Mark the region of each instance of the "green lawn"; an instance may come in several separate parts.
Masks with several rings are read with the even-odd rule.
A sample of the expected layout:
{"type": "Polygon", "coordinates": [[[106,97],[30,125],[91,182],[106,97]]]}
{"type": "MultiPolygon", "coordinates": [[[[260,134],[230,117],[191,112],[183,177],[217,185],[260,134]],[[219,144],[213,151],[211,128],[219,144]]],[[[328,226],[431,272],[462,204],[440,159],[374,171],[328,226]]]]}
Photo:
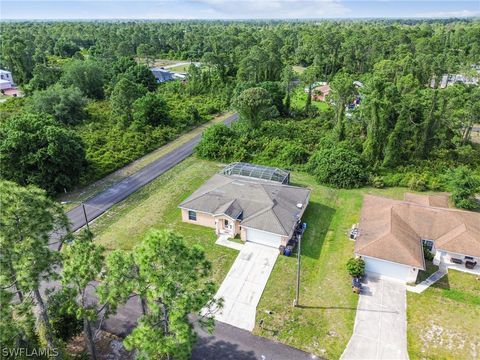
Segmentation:
{"type": "Polygon", "coordinates": [[[419,270],[417,278],[415,283],[418,284],[425,280],[434,273],[438,270],[438,266],[434,265],[431,261],[425,261],[426,268],[423,272],[423,270],[419,270]]]}
{"type": "Polygon", "coordinates": [[[215,245],[216,238],[214,230],[196,225],[182,223],[180,210],[176,206],[211,176],[221,169],[215,164],[190,157],[149,184],[130,196],[126,200],[115,206],[103,216],[97,219],[92,225],[92,229],[96,236],[96,240],[108,250],[119,249],[131,249],[140,242],[147,231],[152,228],[164,228],[173,229],[184,237],[188,242],[201,244],[206,251],[208,257],[213,264],[214,279],[217,283],[221,282],[230,268],[237,254],[235,250],[215,245]]]}
{"type": "Polygon", "coordinates": [[[408,350],[411,359],[478,359],[480,355],[480,282],[476,276],[449,269],[449,273],[421,294],[407,292],[408,350]]]}
{"type": "MultiPolygon", "coordinates": [[[[291,307],[295,292],[296,258],[279,256],[260,302],[257,313],[257,324],[254,333],[330,359],[339,358],[352,334],[357,298],[351,291],[350,279],[345,270],[345,262],[352,256],[354,243],[348,239],[348,232],[352,224],[358,222],[363,193],[374,193],[401,199],[405,189],[383,189],[337,190],[318,185],[309,174],[294,172],[291,179],[295,185],[306,186],[312,188],[311,199],[304,218],[308,225],[302,244],[302,264],[300,308],[291,307]],[[266,310],[273,312],[267,315],[266,310]]],[[[120,248],[128,250],[140,242],[146,231],[151,228],[170,228],[183,235],[188,242],[201,244],[205,249],[209,259],[213,262],[214,280],[220,284],[237,256],[237,251],[213,244],[216,239],[213,229],[182,223],[178,204],[195,190],[207,179],[222,168],[218,164],[190,157],[110,210],[91,225],[97,240],[109,250],[120,248]]]]}
{"type": "MultiPolygon", "coordinates": [[[[301,85],[294,89],[291,99],[291,105],[292,109],[298,109],[296,110],[304,109],[305,107],[306,101],[308,94],[304,92],[304,87],[305,86],[301,85]]],[[[313,106],[317,107],[320,111],[324,111],[328,109],[329,105],[325,102],[313,101],[312,99],[312,106],[313,106]]]]}

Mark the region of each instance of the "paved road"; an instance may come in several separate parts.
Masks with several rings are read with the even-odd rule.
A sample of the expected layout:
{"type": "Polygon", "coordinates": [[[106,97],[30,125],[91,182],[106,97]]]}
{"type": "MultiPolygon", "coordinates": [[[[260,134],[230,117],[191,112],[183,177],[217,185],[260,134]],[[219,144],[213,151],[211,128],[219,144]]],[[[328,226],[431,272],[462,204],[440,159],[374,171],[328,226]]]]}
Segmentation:
{"type": "MultiPolygon", "coordinates": [[[[267,339],[252,335],[250,332],[233,327],[229,325],[217,322],[215,333],[211,335],[199,329],[199,340],[191,357],[196,360],[210,359],[214,360],[219,359],[225,360],[232,359],[244,360],[257,359],[263,360],[276,359],[282,360],[293,359],[318,359],[315,356],[285,345],[267,339]]],[[[195,146],[200,140],[200,134],[188,142],[146,166],[137,172],[114,185],[110,188],[86,201],[85,204],[88,220],[91,221],[105,212],[117,203],[123,200],[137,190],[179,163],[192,154],[195,146]]],[[[141,313],[141,309],[137,298],[132,298],[124,306],[120,307],[115,315],[105,320],[102,326],[105,330],[122,337],[126,336],[136,325],[137,320],[141,313]]],[[[67,213],[71,223],[72,230],[77,230],[85,225],[85,220],[82,207],[78,206],[67,213]]],[[[235,113],[224,121],[227,125],[239,118],[235,113]]],[[[52,282],[43,287],[55,287],[60,284],[52,282]]],[[[94,302],[95,296],[92,291],[89,298],[94,302]]]]}
{"type": "MultiPolygon", "coordinates": [[[[201,133],[191,140],[139,170],[139,171],[117,183],[108,189],[84,202],[88,220],[91,221],[105,212],[117,203],[123,200],[138,189],[147,184],[165,172],[173,167],[192,154],[194,148],[201,139],[201,133]]],[[[81,206],[77,206],[67,213],[71,223],[72,230],[75,231],[85,225],[85,217],[81,206]]],[[[227,125],[238,119],[238,114],[233,114],[223,122],[227,125]]]]}

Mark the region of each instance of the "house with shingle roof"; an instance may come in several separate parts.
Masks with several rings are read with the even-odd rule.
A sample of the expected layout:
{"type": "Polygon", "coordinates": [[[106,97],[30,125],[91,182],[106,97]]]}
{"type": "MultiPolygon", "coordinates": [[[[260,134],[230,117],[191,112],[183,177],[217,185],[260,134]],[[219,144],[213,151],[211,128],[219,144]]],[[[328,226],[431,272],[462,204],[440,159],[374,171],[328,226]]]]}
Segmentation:
{"type": "MultiPolygon", "coordinates": [[[[292,237],[308,204],[310,189],[294,186],[277,181],[267,180],[263,178],[234,174],[230,171],[216,174],[208,180],[197,190],[179,205],[182,212],[182,221],[214,228],[217,235],[224,234],[233,237],[239,234],[242,241],[249,241],[273,247],[285,246],[292,237]]],[[[270,171],[282,171],[272,167],[270,171]]],[[[267,167],[261,167],[264,174],[267,167]]]]}
{"type": "MultiPolygon", "coordinates": [[[[406,282],[411,282],[415,281],[419,269],[424,271],[425,267],[423,248],[425,244],[435,255],[434,261],[435,265],[456,266],[461,261],[464,266],[469,260],[471,264],[480,262],[480,214],[478,213],[448,208],[448,195],[419,195],[406,193],[403,201],[365,194],[359,226],[359,233],[355,245],[355,254],[365,259],[366,271],[384,277],[392,278],[406,282]]],[[[474,271],[480,272],[479,265],[474,265],[474,271]]]]}

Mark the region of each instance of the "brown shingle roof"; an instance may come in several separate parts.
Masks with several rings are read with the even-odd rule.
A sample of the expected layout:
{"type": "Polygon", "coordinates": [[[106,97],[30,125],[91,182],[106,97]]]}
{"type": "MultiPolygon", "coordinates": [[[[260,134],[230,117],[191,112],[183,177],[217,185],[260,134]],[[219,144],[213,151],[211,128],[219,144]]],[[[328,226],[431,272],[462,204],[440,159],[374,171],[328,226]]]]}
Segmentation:
{"type": "Polygon", "coordinates": [[[480,256],[480,214],[441,207],[426,206],[404,201],[399,201],[372,195],[365,195],[362,208],[359,229],[359,234],[355,246],[355,253],[403,264],[418,268],[423,268],[422,239],[434,240],[436,249],[474,256],[480,256]]]}
{"type": "Polygon", "coordinates": [[[420,205],[437,207],[448,208],[448,204],[449,194],[424,195],[409,193],[404,193],[404,200],[408,202],[415,203],[420,205]]]}
{"type": "Polygon", "coordinates": [[[285,236],[290,235],[297,220],[297,216],[301,214],[307,205],[310,189],[253,179],[247,179],[220,174],[216,174],[178,206],[180,207],[212,214],[225,214],[236,219],[242,213],[242,226],[249,227],[285,236]],[[297,204],[303,204],[302,209],[297,208],[297,204]]]}

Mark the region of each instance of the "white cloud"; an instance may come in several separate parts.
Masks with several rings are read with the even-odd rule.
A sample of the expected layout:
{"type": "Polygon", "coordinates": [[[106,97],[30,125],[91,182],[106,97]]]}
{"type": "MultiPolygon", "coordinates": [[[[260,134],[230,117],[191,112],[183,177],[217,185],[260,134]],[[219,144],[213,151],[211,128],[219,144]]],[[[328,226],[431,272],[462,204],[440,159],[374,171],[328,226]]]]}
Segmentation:
{"type": "Polygon", "coordinates": [[[238,19],[250,19],[254,18],[259,19],[267,19],[280,18],[284,19],[332,17],[342,17],[347,15],[350,11],[340,0],[242,0],[238,1],[220,0],[196,0],[191,3],[196,3],[200,8],[199,13],[199,17],[211,18],[238,19]]]}
{"type": "Polygon", "coordinates": [[[478,11],[464,10],[461,10],[457,11],[441,11],[433,12],[419,13],[415,15],[415,17],[424,18],[444,18],[465,17],[475,17],[480,16],[480,10],[478,11]]]}

